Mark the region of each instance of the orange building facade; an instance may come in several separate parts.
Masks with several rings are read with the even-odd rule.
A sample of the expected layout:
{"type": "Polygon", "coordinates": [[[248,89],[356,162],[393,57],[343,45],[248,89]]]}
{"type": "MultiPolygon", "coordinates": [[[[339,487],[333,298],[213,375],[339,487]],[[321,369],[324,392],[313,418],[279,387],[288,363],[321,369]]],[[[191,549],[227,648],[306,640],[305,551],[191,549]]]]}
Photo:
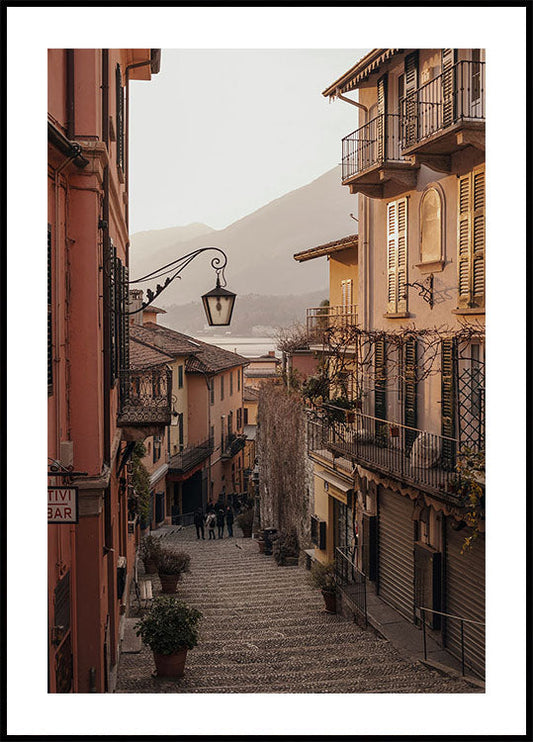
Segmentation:
{"type": "MultiPolygon", "coordinates": [[[[135,534],[128,533],[126,454],[133,439],[143,437],[169,418],[168,389],[161,388],[159,416],[136,418],[129,369],[129,353],[127,312],[128,226],[127,110],[129,86],[132,80],[149,80],[159,69],[159,50],[143,49],[49,49],[48,132],[48,450],[49,486],[69,487],[78,497],[69,516],[48,526],[49,692],[104,692],[112,690],[117,665],[120,623],[135,551],[135,534]]],[[[164,386],[167,378],[163,367],[161,371],[164,386]]],[[[49,499],[58,495],[49,489],[49,499]]],[[[57,512],[49,508],[49,519],[57,512]]]]}

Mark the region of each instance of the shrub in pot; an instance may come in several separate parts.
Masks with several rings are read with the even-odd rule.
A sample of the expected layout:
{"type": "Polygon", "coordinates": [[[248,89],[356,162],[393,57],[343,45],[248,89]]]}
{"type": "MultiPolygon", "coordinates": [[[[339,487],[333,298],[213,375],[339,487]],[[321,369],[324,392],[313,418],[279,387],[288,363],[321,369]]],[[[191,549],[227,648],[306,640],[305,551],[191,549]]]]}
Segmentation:
{"type": "Polygon", "coordinates": [[[182,551],[174,551],[167,549],[162,549],[159,555],[158,562],[158,573],[161,583],[161,588],[163,593],[172,593],[176,592],[177,584],[183,574],[190,571],[190,555],[182,551]]]}
{"type": "Polygon", "coordinates": [[[158,562],[162,549],[160,538],[149,534],[148,534],[142,538],[140,544],[140,556],[143,562],[146,574],[153,574],[157,572],[158,562]]]}
{"type": "Polygon", "coordinates": [[[254,512],[253,508],[249,508],[241,512],[237,517],[237,523],[241,529],[245,538],[251,538],[252,532],[254,512]]]}
{"type": "Polygon", "coordinates": [[[324,598],[326,608],[326,612],[332,613],[336,613],[336,589],[335,568],[334,563],[330,562],[325,563],[318,561],[314,561],[310,569],[309,580],[313,586],[320,589],[324,598]]]}
{"type": "Polygon", "coordinates": [[[274,557],[278,565],[283,566],[294,566],[298,564],[299,550],[299,540],[296,532],[293,528],[290,532],[286,533],[282,532],[278,538],[274,541],[273,548],[274,557]]]}
{"type": "Polygon", "coordinates": [[[200,611],[171,596],[159,596],[154,602],[150,610],[135,626],[136,633],[153,652],[158,676],[167,677],[181,677],[184,673],[185,662],[188,650],[194,648],[198,643],[199,633],[198,626],[202,615],[200,611]]]}

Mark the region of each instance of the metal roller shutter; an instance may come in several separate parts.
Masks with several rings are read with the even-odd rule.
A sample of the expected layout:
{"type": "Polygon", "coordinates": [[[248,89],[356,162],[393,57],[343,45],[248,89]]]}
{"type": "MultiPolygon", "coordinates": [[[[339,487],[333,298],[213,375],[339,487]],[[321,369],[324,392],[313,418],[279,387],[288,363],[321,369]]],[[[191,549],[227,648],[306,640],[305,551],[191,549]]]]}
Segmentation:
{"type": "Polygon", "coordinates": [[[411,621],[414,621],[414,526],[412,518],[413,506],[409,498],[397,495],[380,487],[378,504],[379,524],[379,594],[383,600],[391,605],[411,621]]]}
{"type": "MultiPolygon", "coordinates": [[[[466,550],[462,556],[461,551],[465,537],[470,534],[468,527],[455,532],[451,527],[451,519],[447,519],[446,528],[446,606],[444,610],[451,615],[485,622],[485,540],[482,534],[473,543],[472,548],[466,550]]],[[[485,667],[485,627],[474,624],[464,623],[464,639],[465,665],[478,674],[484,677],[485,667]]],[[[461,629],[459,621],[447,619],[445,627],[445,640],[448,651],[461,659],[461,629]]]]}

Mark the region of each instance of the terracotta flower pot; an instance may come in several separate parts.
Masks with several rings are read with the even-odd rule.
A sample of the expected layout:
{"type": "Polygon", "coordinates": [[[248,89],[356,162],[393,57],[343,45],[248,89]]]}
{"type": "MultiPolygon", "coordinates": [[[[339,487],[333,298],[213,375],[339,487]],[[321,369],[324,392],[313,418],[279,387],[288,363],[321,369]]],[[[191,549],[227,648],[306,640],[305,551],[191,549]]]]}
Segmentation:
{"type": "Polygon", "coordinates": [[[173,574],[170,575],[159,573],[159,576],[161,584],[161,589],[163,593],[175,593],[177,589],[177,584],[179,579],[179,575],[173,574]]]}
{"type": "Polygon", "coordinates": [[[169,655],[162,655],[154,653],[154,660],[158,677],[183,677],[188,649],[187,648],[183,648],[180,652],[169,655]]]}
{"type": "Polygon", "coordinates": [[[325,604],[325,608],[326,612],[331,613],[336,613],[336,593],[331,591],[322,590],[322,594],[324,598],[325,604]]]}

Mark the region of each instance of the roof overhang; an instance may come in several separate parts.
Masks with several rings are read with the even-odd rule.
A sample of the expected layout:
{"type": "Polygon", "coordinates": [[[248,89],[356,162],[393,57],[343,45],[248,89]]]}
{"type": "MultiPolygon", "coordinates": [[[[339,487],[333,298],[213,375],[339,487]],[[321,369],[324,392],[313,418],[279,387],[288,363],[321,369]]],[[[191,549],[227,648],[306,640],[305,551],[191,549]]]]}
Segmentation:
{"type": "Polygon", "coordinates": [[[358,235],[354,234],[313,248],[294,254],[293,257],[296,261],[301,262],[328,255],[344,250],[358,247],[358,235]]]}
{"type": "Polygon", "coordinates": [[[335,98],[338,93],[344,93],[356,88],[374,72],[379,67],[390,58],[405,50],[399,49],[373,49],[351,68],[321,93],[326,97],[335,98]]]}

